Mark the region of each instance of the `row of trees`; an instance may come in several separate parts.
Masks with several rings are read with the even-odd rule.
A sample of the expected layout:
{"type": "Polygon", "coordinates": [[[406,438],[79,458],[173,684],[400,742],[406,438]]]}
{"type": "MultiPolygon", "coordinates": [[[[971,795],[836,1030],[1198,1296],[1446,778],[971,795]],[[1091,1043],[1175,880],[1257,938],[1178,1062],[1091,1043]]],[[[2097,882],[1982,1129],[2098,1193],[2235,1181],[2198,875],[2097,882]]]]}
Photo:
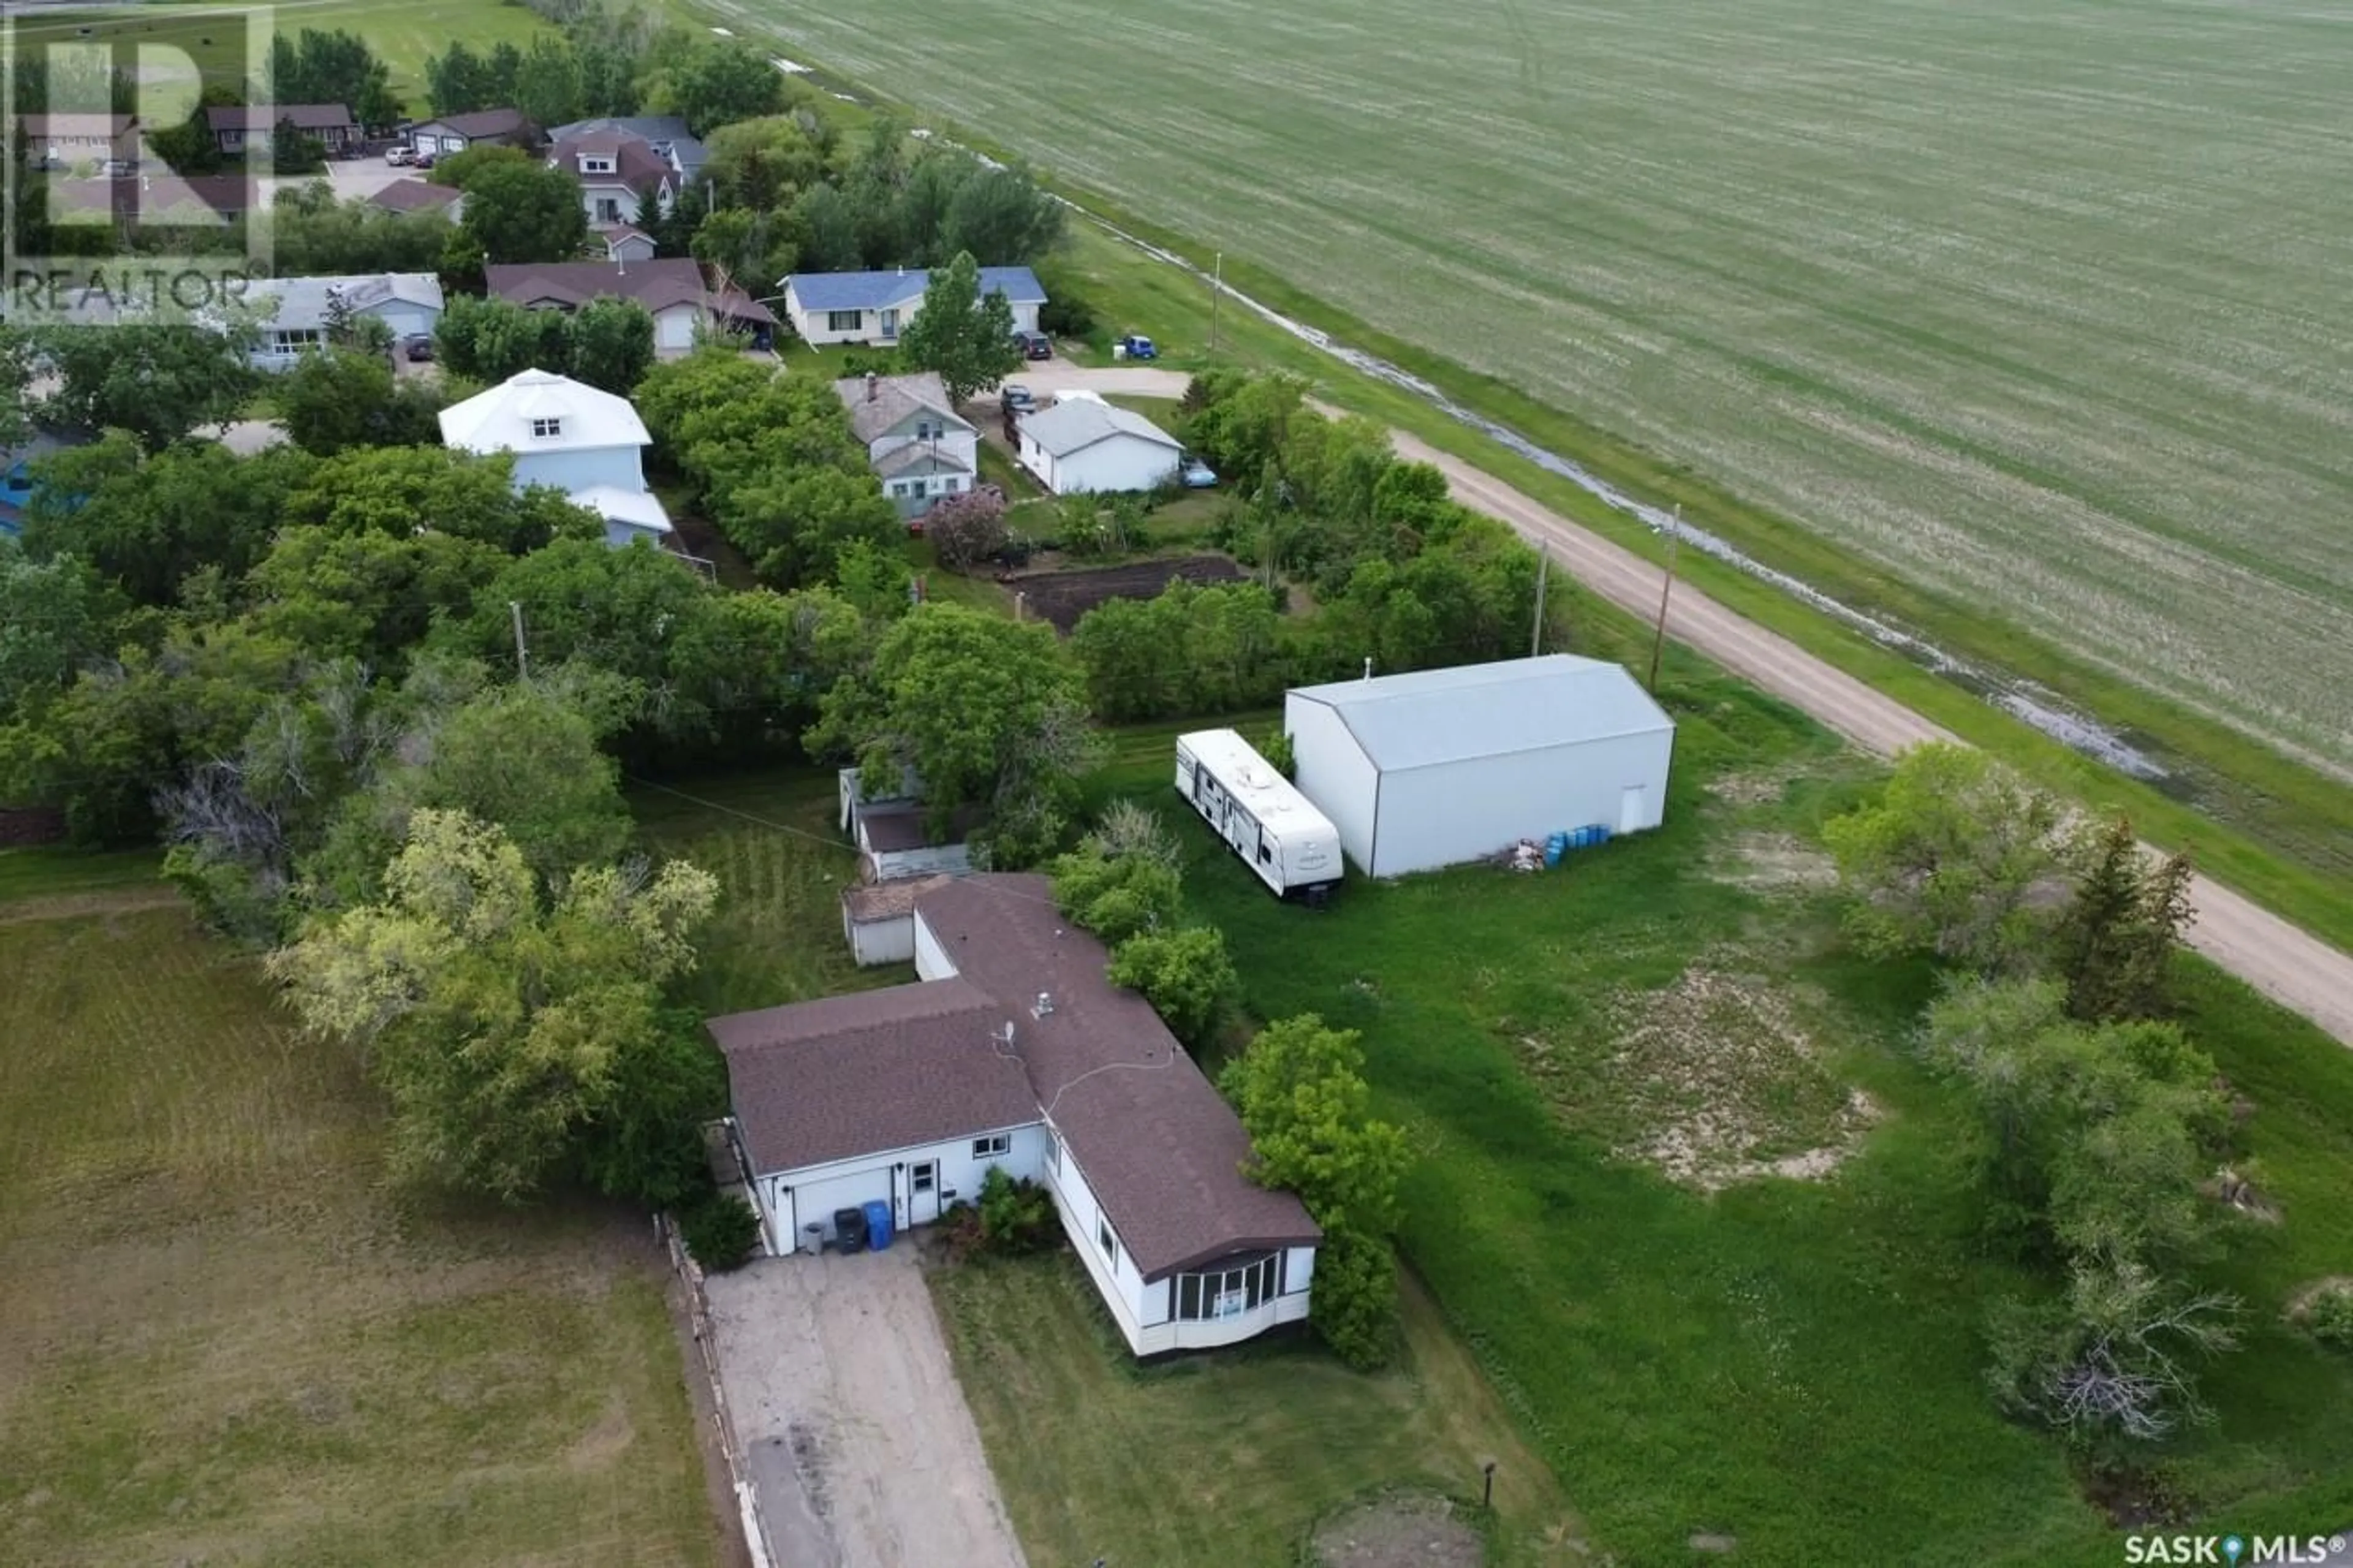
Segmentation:
{"type": "Polygon", "coordinates": [[[536,310],[504,300],[459,296],[449,299],[435,332],[438,358],[444,371],[481,384],[494,384],[533,367],[567,376],[619,395],[628,396],[654,364],[654,324],[649,311],[635,300],[609,298],[592,300],[572,310],[536,310]]]}
{"type": "MultiPolygon", "coordinates": [[[[1082,617],[1071,639],[1097,711],[1108,721],[1131,721],[1263,705],[1291,686],[1346,676],[1368,658],[1385,672],[1509,658],[1525,652],[1535,623],[1538,563],[1535,552],[1503,525],[1451,500],[1444,476],[1430,465],[1398,461],[1383,429],[1366,419],[1332,419],[1304,405],[1304,384],[1290,378],[1219,371],[1195,378],[1185,401],[1183,437],[1223,473],[1241,476],[1241,493],[1219,527],[1218,542],[1239,558],[1310,589],[1318,605],[1312,617],[1284,616],[1280,594],[1256,583],[1197,587],[1179,584],[1152,601],[1110,600],[1082,617]]],[[[1564,591],[1547,600],[1546,646],[1560,647],[1574,597],[1564,591]]]]}
{"type": "Polygon", "coordinates": [[[1108,811],[1099,827],[1050,866],[1056,905],[1066,918],[1097,936],[1110,951],[1110,978],[1144,994],[1180,1039],[1196,1051],[1207,1046],[1231,1005],[1237,980],[1220,932],[1212,927],[1183,922],[1181,878],[1175,842],[1153,814],[1131,803],[1117,803],[1108,811]]]}
{"type": "Polygon", "coordinates": [[[1926,954],[1947,972],[1921,1033],[1926,1061],[1961,1089],[1978,1116],[1971,1162],[1990,1240],[2043,1277],[2043,1289],[1998,1302],[1989,1318],[1989,1384],[2005,1410],[2046,1424],[2101,1455],[2166,1437],[2204,1415],[2196,1384],[2199,1362],[2234,1344],[2235,1300],[2194,1283],[2215,1251],[2230,1211],[2214,1194],[2238,1149],[2232,1101],[2212,1062],[2167,1016],[2170,961],[2189,916],[2188,862],[2146,855],[2125,821],[2087,824],[1982,752],[1939,743],[1908,751],[1878,797],[1825,826],[1849,901],[1846,924],[1858,949],[1883,960],[1926,954]]]}

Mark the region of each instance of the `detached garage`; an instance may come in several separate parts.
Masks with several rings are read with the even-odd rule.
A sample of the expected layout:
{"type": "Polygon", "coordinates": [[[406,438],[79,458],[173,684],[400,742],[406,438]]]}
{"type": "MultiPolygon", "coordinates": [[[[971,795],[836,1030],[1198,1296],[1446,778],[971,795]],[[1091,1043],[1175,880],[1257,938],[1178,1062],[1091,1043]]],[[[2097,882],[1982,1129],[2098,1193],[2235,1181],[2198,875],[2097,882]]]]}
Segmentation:
{"type": "Polygon", "coordinates": [[[1417,672],[1293,689],[1286,697],[1285,720],[1299,788],[1335,824],[1347,857],[1370,876],[1394,876],[1480,859],[1523,839],[1598,824],[1620,834],[1656,827],[1662,818],[1674,723],[1622,667],[1564,654],[1417,672]]]}
{"type": "Polygon", "coordinates": [[[1085,393],[1063,393],[1052,406],[1023,416],[1018,423],[1018,448],[1021,461],[1053,495],[1152,490],[1177,468],[1184,452],[1180,443],[1144,416],[1085,393]]]}

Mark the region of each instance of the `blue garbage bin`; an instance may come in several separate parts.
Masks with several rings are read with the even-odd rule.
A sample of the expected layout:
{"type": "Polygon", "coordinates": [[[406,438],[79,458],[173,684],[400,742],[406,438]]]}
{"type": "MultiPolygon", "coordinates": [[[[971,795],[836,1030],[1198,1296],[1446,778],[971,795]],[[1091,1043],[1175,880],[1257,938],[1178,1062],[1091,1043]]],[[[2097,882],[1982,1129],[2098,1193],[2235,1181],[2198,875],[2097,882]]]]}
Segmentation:
{"type": "Polygon", "coordinates": [[[870,1247],[875,1251],[884,1250],[891,1245],[893,1236],[893,1215],[892,1206],[887,1201],[875,1200],[863,1205],[870,1247]]]}

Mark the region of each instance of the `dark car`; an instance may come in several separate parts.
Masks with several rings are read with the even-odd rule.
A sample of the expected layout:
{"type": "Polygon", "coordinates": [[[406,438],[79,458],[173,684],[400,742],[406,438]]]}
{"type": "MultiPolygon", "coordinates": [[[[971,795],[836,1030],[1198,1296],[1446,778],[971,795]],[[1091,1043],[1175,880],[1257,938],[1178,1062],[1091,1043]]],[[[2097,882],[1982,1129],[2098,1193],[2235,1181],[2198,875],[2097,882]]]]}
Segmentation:
{"type": "Polygon", "coordinates": [[[412,363],[427,363],[434,360],[434,340],[430,334],[411,334],[404,340],[402,347],[406,358],[412,363]]]}
{"type": "Polygon", "coordinates": [[[1030,361],[1044,361],[1052,358],[1053,346],[1050,339],[1043,332],[1018,330],[1014,335],[1015,342],[1021,350],[1025,359],[1030,361]]]}
{"type": "Polygon", "coordinates": [[[1009,413],[1022,413],[1034,410],[1037,405],[1034,395],[1029,387],[1018,384],[1008,383],[1000,387],[1000,400],[1003,409],[1009,413]]]}

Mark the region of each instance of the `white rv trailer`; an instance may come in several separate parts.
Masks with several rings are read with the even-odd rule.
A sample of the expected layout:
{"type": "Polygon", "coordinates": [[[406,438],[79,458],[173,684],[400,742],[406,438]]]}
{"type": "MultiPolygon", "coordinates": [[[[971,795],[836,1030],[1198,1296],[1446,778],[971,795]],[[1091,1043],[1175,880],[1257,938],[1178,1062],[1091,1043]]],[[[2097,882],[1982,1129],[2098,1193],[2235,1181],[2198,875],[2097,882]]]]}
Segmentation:
{"type": "Polygon", "coordinates": [[[1187,733],[1176,742],[1176,789],[1262,880],[1280,896],[1320,903],[1343,877],[1345,862],[1336,828],[1303,795],[1236,731],[1229,729],[1187,733]]]}

